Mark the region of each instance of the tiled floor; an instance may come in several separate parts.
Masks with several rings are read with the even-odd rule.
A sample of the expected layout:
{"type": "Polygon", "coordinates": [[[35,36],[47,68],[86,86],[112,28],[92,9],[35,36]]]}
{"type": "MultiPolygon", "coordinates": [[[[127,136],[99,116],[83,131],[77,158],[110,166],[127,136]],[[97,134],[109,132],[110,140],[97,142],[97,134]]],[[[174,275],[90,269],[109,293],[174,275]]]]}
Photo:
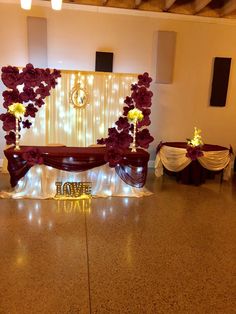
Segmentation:
{"type": "MultiPolygon", "coordinates": [[[[191,314],[236,314],[236,178],[221,185],[219,177],[198,187],[179,184],[174,179],[167,176],[162,179],[157,179],[150,168],[147,187],[154,192],[153,196],[142,198],[122,198],[92,199],[90,203],[85,201],[23,200],[0,199],[0,314],[19,313],[44,313],[51,314],[97,313],[166,314],[170,313],[191,314]]],[[[0,190],[7,188],[9,184],[7,175],[0,174],[0,190]]]]}

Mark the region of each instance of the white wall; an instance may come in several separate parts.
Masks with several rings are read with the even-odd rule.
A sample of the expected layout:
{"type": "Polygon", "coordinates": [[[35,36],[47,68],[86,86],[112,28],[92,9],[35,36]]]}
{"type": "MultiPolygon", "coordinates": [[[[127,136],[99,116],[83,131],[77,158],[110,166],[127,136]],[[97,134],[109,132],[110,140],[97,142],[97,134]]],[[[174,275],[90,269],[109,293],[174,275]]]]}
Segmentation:
{"type": "MultiPolygon", "coordinates": [[[[95,50],[114,51],[114,72],[140,73],[147,71],[155,78],[155,52],[156,34],[158,30],[168,30],[177,32],[177,40],[174,73],[174,79],[172,84],[153,84],[152,89],[154,93],[152,111],[152,123],[150,130],[155,139],[150,149],[152,159],[154,159],[155,148],[159,141],[183,141],[192,136],[194,126],[201,128],[204,142],[227,146],[231,143],[236,152],[236,88],[236,68],[235,64],[236,56],[236,21],[233,20],[179,16],[171,14],[145,13],[134,13],[128,16],[129,12],[120,10],[70,5],[64,5],[64,9],[60,12],[52,11],[46,4],[42,7],[34,5],[31,11],[24,11],[19,8],[19,4],[8,4],[0,2],[0,40],[1,44],[0,57],[0,67],[8,64],[22,66],[28,62],[26,16],[36,16],[48,18],[48,65],[52,68],[87,70],[94,70],[95,58],[95,50]],[[227,103],[225,107],[210,107],[209,102],[213,59],[213,57],[232,57],[227,103]],[[75,7],[80,10],[70,9],[75,7]]],[[[0,135],[0,159],[4,148],[3,138],[4,134],[1,128],[0,135]]]]}

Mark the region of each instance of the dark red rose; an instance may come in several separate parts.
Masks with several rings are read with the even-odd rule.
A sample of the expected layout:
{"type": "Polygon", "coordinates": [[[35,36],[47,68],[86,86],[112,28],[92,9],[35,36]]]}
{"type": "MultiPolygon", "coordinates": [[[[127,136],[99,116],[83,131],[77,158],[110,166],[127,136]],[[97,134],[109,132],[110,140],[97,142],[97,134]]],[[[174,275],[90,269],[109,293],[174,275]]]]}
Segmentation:
{"type": "Polygon", "coordinates": [[[137,128],[140,128],[144,126],[149,126],[151,123],[150,117],[148,116],[144,116],[144,118],[140,121],[137,123],[137,128]]]}
{"type": "Polygon", "coordinates": [[[124,106],[126,107],[123,107],[123,115],[126,116],[127,116],[129,111],[133,109],[134,109],[134,105],[129,106],[131,107],[124,106]]]}
{"type": "Polygon", "coordinates": [[[1,119],[3,122],[3,130],[7,132],[9,132],[11,130],[15,130],[16,128],[16,121],[15,116],[7,112],[8,113],[2,114],[1,115],[1,119]]]}
{"type": "Polygon", "coordinates": [[[56,69],[54,69],[52,73],[52,77],[56,79],[57,78],[61,77],[61,71],[56,69]]]}
{"type": "MultiPolygon", "coordinates": [[[[10,131],[9,134],[5,135],[6,143],[8,145],[15,144],[16,138],[16,136],[14,132],[10,131]]],[[[20,139],[20,135],[19,133],[19,137],[20,139]]]]}
{"type": "Polygon", "coordinates": [[[21,77],[19,73],[19,69],[16,67],[9,66],[5,67],[2,67],[2,73],[1,78],[3,82],[6,86],[6,87],[14,89],[17,87],[15,86],[22,84],[22,82],[21,77]]]}
{"type": "Polygon", "coordinates": [[[138,131],[136,134],[136,140],[137,146],[139,146],[143,148],[148,148],[149,145],[154,139],[150,134],[148,129],[143,129],[142,131],[138,131]]]}
{"type": "Polygon", "coordinates": [[[13,104],[11,103],[20,102],[21,104],[22,100],[21,102],[19,91],[16,89],[14,89],[10,91],[7,90],[2,93],[4,100],[3,104],[4,108],[8,109],[9,105],[13,104]]]}
{"type": "Polygon", "coordinates": [[[102,145],[106,144],[106,139],[102,138],[97,140],[97,144],[101,144],[102,145]]]}
{"type": "Polygon", "coordinates": [[[199,157],[203,156],[204,155],[200,146],[192,146],[188,145],[186,149],[187,150],[186,157],[190,158],[191,160],[195,160],[199,157]]]}
{"type": "Polygon", "coordinates": [[[133,103],[133,99],[131,97],[127,96],[124,101],[124,103],[128,105],[129,106],[131,106],[133,103]]]}
{"type": "Polygon", "coordinates": [[[36,93],[39,94],[42,99],[43,99],[50,95],[50,91],[49,93],[50,87],[46,85],[46,87],[44,84],[40,84],[39,86],[40,87],[36,89],[36,93]]]}
{"type": "Polygon", "coordinates": [[[117,144],[119,148],[121,148],[123,150],[127,149],[127,147],[128,149],[133,140],[132,136],[129,134],[129,130],[126,131],[123,131],[118,134],[117,144]]]}
{"type": "Polygon", "coordinates": [[[127,118],[125,117],[120,117],[115,123],[117,126],[119,131],[120,130],[124,129],[129,129],[130,125],[127,118]]]}
{"type": "Polygon", "coordinates": [[[20,97],[22,101],[26,102],[30,101],[34,101],[35,97],[36,97],[36,93],[35,93],[33,88],[25,87],[24,86],[23,91],[24,92],[20,93],[20,97]]]}
{"type": "Polygon", "coordinates": [[[41,99],[43,98],[39,98],[35,100],[35,106],[38,106],[39,108],[46,103],[41,99]]]}
{"type": "Polygon", "coordinates": [[[114,126],[113,128],[109,128],[108,131],[108,136],[113,138],[117,138],[118,134],[118,132],[116,128],[114,126]]]}
{"type": "Polygon", "coordinates": [[[31,102],[27,107],[26,105],[26,111],[24,115],[25,117],[32,116],[30,117],[35,117],[35,115],[38,110],[31,102]]]}
{"type": "Polygon", "coordinates": [[[34,87],[38,86],[41,82],[42,80],[42,76],[41,74],[42,70],[34,67],[31,63],[27,64],[25,68],[23,68],[22,73],[22,75],[24,82],[25,87],[34,87]]]}
{"type": "Polygon", "coordinates": [[[136,106],[139,110],[140,109],[147,107],[150,107],[152,103],[151,104],[151,99],[153,95],[153,93],[152,92],[147,90],[146,87],[142,86],[136,91],[132,93],[132,96],[136,104],[136,106]]]}
{"type": "Polygon", "coordinates": [[[135,91],[139,88],[137,84],[131,84],[131,91],[135,91]]]}
{"type": "Polygon", "coordinates": [[[139,75],[138,78],[138,85],[140,86],[144,86],[148,88],[149,87],[151,82],[152,82],[152,79],[146,71],[143,75],[139,75]]]}

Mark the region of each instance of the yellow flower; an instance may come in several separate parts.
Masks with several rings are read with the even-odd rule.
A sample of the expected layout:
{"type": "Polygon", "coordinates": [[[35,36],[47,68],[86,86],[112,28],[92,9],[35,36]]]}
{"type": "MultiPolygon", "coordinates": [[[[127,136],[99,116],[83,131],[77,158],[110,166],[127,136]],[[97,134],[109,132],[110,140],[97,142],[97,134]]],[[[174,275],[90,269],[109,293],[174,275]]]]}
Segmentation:
{"type": "Polygon", "coordinates": [[[193,146],[196,147],[194,146],[199,146],[203,145],[203,142],[200,134],[201,132],[201,130],[196,127],[194,127],[194,134],[193,139],[187,141],[188,144],[193,146]]]}
{"type": "Polygon", "coordinates": [[[24,116],[24,114],[26,110],[23,104],[19,103],[14,103],[8,107],[8,112],[12,114],[18,119],[19,119],[24,116]]]}
{"type": "Polygon", "coordinates": [[[141,121],[142,121],[143,117],[142,111],[136,108],[133,109],[129,111],[127,116],[130,121],[136,121],[134,122],[141,121]]]}

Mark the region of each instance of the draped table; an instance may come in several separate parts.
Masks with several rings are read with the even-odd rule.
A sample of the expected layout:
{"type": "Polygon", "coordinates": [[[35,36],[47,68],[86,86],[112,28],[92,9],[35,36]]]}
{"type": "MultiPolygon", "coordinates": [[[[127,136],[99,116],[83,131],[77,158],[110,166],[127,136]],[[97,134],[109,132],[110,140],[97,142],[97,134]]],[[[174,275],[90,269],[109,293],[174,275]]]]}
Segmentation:
{"type": "MultiPolygon", "coordinates": [[[[8,171],[10,175],[10,183],[14,190],[9,193],[5,193],[6,198],[9,195],[14,198],[37,198],[41,199],[52,198],[56,195],[56,189],[55,182],[59,181],[64,182],[92,182],[92,195],[97,197],[118,196],[139,197],[153,194],[144,187],[146,180],[148,165],[149,153],[141,149],[134,153],[129,150],[125,151],[121,161],[116,167],[111,168],[105,160],[106,147],[70,147],[62,146],[58,147],[44,146],[22,146],[19,151],[14,150],[14,147],[7,148],[4,153],[8,161],[8,171]]],[[[3,192],[1,197],[4,197],[3,192]]]]}
{"type": "Polygon", "coordinates": [[[171,175],[175,175],[178,181],[187,184],[193,184],[198,185],[205,182],[206,178],[213,177],[217,173],[222,172],[222,178],[227,181],[231,176],[232,164],[233,160],[232,159],[233,154],[231,149],[217,145],[204,144],[201,149],[203,155],[193,160],[186,156],[187,150],[187,143],[183,142],[166,142],[164,143],[160,143],[157,148],[157,153],[155,163],[155,173],[157,177],[162,176],[164,171],[171,175]]]}

